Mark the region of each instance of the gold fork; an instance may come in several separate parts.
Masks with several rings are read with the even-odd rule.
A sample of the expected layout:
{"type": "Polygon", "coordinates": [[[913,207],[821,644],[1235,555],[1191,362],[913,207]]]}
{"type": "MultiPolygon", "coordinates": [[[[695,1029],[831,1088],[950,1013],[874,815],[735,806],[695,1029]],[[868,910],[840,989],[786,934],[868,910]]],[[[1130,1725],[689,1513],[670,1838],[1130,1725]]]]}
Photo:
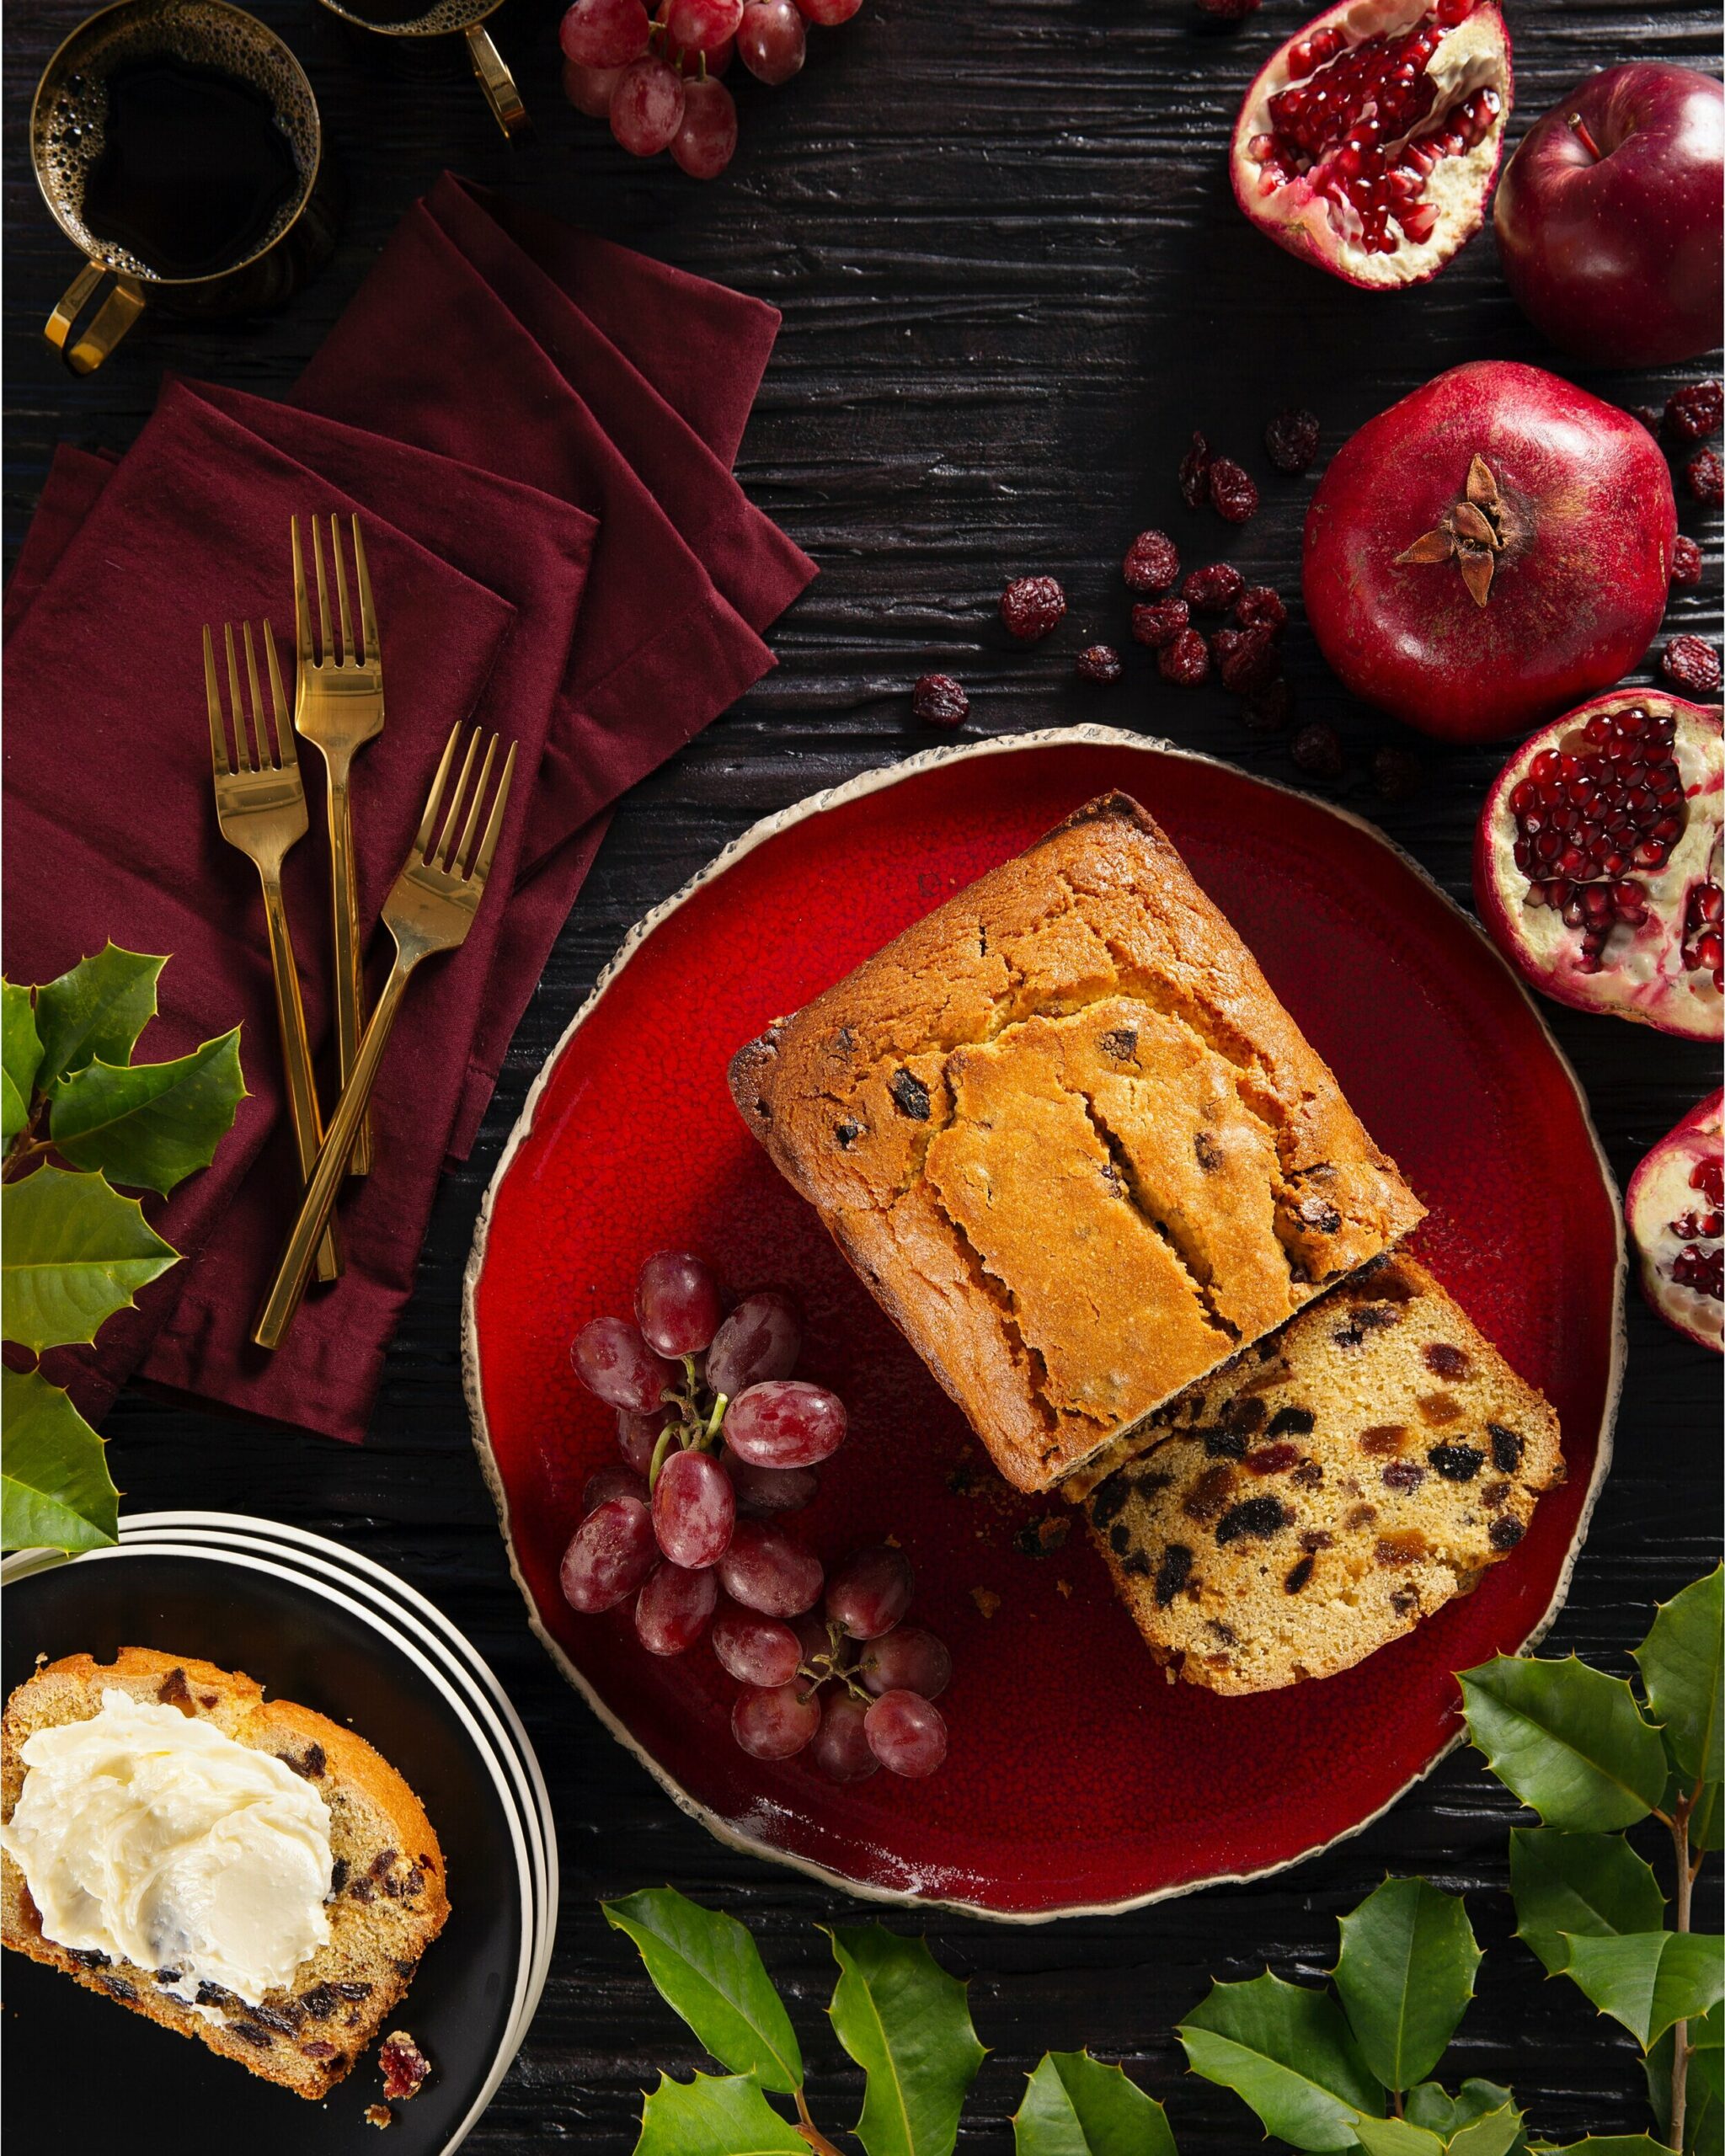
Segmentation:
{"type": "Polygon", "coordinates": [[[303,1294],[315,1246],[327,1223],[409,979],[424,958],[458,947],[471,928],[494,857],[512,782],[516,750],[510,745],[481,827],[499,738],[473,730],[453,785],[450,782],[462,729],[458,723],[445,747],[411,851],[385,902],[382,917],[397,947],[394,962],[362,1038],[353,1075],[344,1088],[252,1337],[258,1345],[274,1350],[286,1336],[303,1294]],[[483,740],[485,746],[476,778],[473,767],[483,740]]]}
{"type": "MultiPolygon", "coordinates": [[[[232,624],[222,627],[236,753],[231,757],[211,629],[203,629],[203,653],[218,823],[223,838],[253,861],[261,879],[290,1111],[303,1179],[309,1179],[318,1156],[322,1132],[299,984],[281,889],[281,866],[286,854],[308,830],[307,814],[272,630],[266,620],[261,632],[270,686],[270,717],[275,737],[273,748],[266,724],[251,624],[243,624],[242,638],[249,692],[250,735],[232,624]]],[[[318,1249],[318,1278],[326,1282],[339,1277],[341,1262],[333,1234],[323,1237],[318,1249]]]]}
{"type": "MultiPolygon", "coordinates": [[[[385,718],[379,636],[362,535],[356,515],[350,520],[358,601],[358,638],[355,635],[339,522],[333,515],[328,520],[340,632],[339,655],[332,630],[319,519],[309,519],[318,616],[316,644],[297,516],[291,518],[297,661],[295,727],[322,752],[328,773],[327,802],[331,860],[336,1031],[340,1085],[346,1088],[356,1064],[363,1019],[363,979],[352,842],[350,779],[353,754],[382,730],[385,718]]],[[[361,1121],[350,1164],[350,1173],[366,1174],[372,1165],[369,1124],[361,1121]]]]}

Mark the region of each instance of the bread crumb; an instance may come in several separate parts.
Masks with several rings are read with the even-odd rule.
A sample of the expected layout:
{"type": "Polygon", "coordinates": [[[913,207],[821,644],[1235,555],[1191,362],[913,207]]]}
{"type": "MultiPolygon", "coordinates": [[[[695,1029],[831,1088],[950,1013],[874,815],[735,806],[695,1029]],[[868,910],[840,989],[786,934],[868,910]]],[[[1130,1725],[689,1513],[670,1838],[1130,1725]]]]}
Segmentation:
{"type": "Polygon", "coordinates": [[[991,1620],[1000,1608],[1001,1598],[999,1594],[985,1587],[976,1586],[970,1589],[971,1598],[985,1620],[991,1620]]]}
{"type": "Polygon", "coordinates": [[[1070,1598],[1073,1590],[1071,1582],[1064,1578],[1057,1578],[1055,1582],[1056,1589],[1064,1598],[1070,1598]]]}
{"type": "Polygon", "coordinates": [[[387,2105],[381,2103],[375,2103],[366,2107],[363,2116],[366,2122],[379,2129],[387,2128],[394,2124],[394,2116],[387,2105]]]}

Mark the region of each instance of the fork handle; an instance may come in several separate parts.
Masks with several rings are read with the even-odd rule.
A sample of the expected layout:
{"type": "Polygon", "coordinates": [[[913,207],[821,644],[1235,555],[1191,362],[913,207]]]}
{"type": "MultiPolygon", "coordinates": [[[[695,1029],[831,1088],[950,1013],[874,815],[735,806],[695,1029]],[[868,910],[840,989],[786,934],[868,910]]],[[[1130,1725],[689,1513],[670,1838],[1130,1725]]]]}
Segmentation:
{"type": "MultiPolygon", "coordinates": [[[[350,1082],[356,1064],[363,1025],[363,974],[359,930],[348,767],[335,766],[332,759],[328,791],[328,817],[331,855],[334,974],[339,1081],[344,1091],[350,1082]]],[[[349,1162],[349,1172],[358,1177],[369,1174],[372,1164],[370,1118],[361,1118],[349,1162]]]]}
{"type": "Polygon", "coordinates": [[[362,1118],[414,960],[403,959],[399,952],[366,1029],[353,1074],[344,1087],[302,1199],[299,1213],[285,1245],[270,1291],[260,1311],[253,1336],[255,1344],[272,1351],[281,1344],[300,1304],[312,1267],[314,1251],[331,1215],[349,1154],[362,1118]]]}
{"type": "MultiPolygon", "coordinates": [[[[279,876],[264,870],[261,879],[291,1120],[294,1132],[302,1183],[311,1177],[321,1145],[322,1129],[301,992],[279,876]]],[[[343,1263],[333,1231],[322,1238],[316,1254],[318,1280],[330,1283],[341,1276],[343,1263]]]]}

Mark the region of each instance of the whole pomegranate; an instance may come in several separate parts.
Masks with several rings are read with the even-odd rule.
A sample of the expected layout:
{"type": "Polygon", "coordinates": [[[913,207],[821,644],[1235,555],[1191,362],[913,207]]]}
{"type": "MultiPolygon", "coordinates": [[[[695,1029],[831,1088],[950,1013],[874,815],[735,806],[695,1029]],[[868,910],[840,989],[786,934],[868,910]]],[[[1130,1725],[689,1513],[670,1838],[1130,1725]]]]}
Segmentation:
{"type": "Polygon", "coordinates": [[[1721,1038],[1725,889],[1722,888],[1722,713],[1650,690],[1631,689],[1594,700],[1531,736],[1510,758],[1489,791],[1477,829],[1473,878],[1480,914],[1493,937],[1534,986],[1573,1008],[1613,1013],[1684,1038],[1721,1038]]]}
{"type": "Polygon", "coordinates": [[[1362,288],[1381,289],[1419,283],[1433,276],[1482,226],[1513,97],[1509,39],[1495,0],[1343,0],[1317,16],[1277,52],[1252,84],[1237,117],[1230,153],[1235,198],[1247,217],[1288,251],[1362,288]]]}
{"type": "Polygon", "coordinates": [[[1443,374],[1361,427],[1333,459],[1313,497],[1304,531],[1303,586],[1310,623],[1326,659],[1354,693],[1436,737],[1461,741],[1491,740],[1530,726],[1620,679],[1644,654],[1664,611],[1676,532],[1674,499],[1664,459],[1648,430],[1631,415],[1535,367],[1482,360],[1443,374]]]}
{"type": "Polygon", "coordinates": [[[1725,1153],[1722,1153],[1722,1093],[1717,1091],[1678,1123],[1642,1160],[1630,1182],[1625,1206],[1628,1225],[1639,1256],[1642,1284],[1648,1302],[1671,1326],[1700,1344],[1720,1353],[1725,1317],[1725,1153]]]}

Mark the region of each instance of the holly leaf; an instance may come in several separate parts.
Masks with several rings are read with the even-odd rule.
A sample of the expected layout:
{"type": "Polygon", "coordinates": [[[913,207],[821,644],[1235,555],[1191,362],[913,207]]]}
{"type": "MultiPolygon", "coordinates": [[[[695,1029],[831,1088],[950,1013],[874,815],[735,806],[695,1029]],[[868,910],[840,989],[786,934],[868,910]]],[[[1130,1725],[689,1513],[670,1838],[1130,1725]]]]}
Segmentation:
{"type": "Polygon", "coordinates": [[[1666,1782],[1664,1746],[1658,1732],[1644,1720],[1628,1684],[1585,1665],[1573,1655],[1560,1661],[1500,1657],[1460,1676],[1470,1735],[1494,1773],[1550,1827],[1569,1830],[1610,1830],[1632,1825],[1662,1801],[1666,1782]]]}
{"type": "Polygon", "coordinates": [[[962,2105],[985,2054],[973,2030],[964,1986],[938,1967],[921,1939],[905,1939],[879,1926],[836,1927],[829,1934],[841,1972],[829,2010],[839,2041],[867,2076],[862,2108],[855,2131],[868,2156],[948,2156],[955,2144],[962,2105]]]}
{"type": "MultiPolygon", "coordinates": [[[[1701,1785],[1688,1822],[1691,1853],[1719,1849],[1725,1844],[1725,1814],[1721,1809],[1722,1784],[1712,1781],[1701,1785]]],[[[1690,1793],[1680,1786],[1670,1793],[1673,1798],[1690,1793]]]]}
{"type": "Polygon", "coordinates": [[[238,1027],[179,1059],[157,1064],[117,1066],[96,1059],[55,1086],[49,1132],[58,1151],[81,1169],[101,1171],[115,1184],[167,1194],[189,1175],[209,1165],[246,1091],[238,1054],[238,1027]]]}
{"type": "Polygon", "coordinates": [[[65,1390],[49,1383],[38,1369],[22,1374],[0,1366],[0,1545],[7,1549],[46,1547],[77,1553],[117,1541],[117,1492],[108,1473],[104,1441],[79,1413],[65,1390]]]}
{"type": "Polygon", "coordinates": [[[31,1101],[43,1054],[29,989],[0,981],[0,1038],[3,1038],[3,1068],[0,1068],[0,1152],[7,1151],[29,1121],[31,1101]]]}
{"type": "Polygon", "coordinates": [[[1367,2156],[1444,2156],[1445,2143],[1434,2133],[1397,2117],[1380,2118],[1360,2116],[1354,2124],[1358,2146],[1367,2152],[1367,2156]]]}
{"type": "Polygon", "coordinates": [[[4,1251],[0,1256],[0,1336],[39,1353],[53,1345],[91,1342],[102,1323],[176,1262],[179,1254],[145,1221],[139,1201],[116,1194],[99,1176],[67,1172],[50,1164],[8,1187],[6,1193],[4,1251]]]}
{"type": "Polygon", "coordinates": [[[1722,1664],[1725,1664],[1725,1566],[1717,1566],[1658,1607],[1648,1637],[1633,1652],[1653,1714],[1663,1726],[1673,1758],[1692,1780],[1725,1781],[1725,1699],[1722,1699],[1722,1664]]]}
{"type": "Polygon", "coordinates": [[[1652,1869],[1618,1833],[1563,1833],[1549,1829],[1514,1829],[1510,1836],[1510,1879],[1519,1937],[1532,1949],[1550,1974],[1562,1973],[1567,1965],[1572,1936],[1602,1937],[1656,1931],[1663,1924],[1665,1900],[1652,1869]]]}
{"type": "Polygon", "coordinates": [[[752,2073],[762,2087],[789,2094],[803,2086],[804,2069],[798,2043],[781,1999],[764,1968],[755,1939],[745,1925],[724,1913],[706,1909],[667,1886],[601,1904],[607,1922],[636,1944],[650,1980],[670,2006],[687,2023],[711,2055],[737,2075],[752,2073]]]}
{"type": "Polygon", "coordinates": [[[1028,2079],[1024,2095],[1013,2121],[1015,2156],[1177,2156],[1176,2144],[1162,2105],[1146,2094],[1116,2065],[1106,2064],[1081,2052],[1045,2054],[1028,2079]]]}
{"type": "Polygon", "coordinates": [[[1410,2122],[1427,2127],[1447,2141],[1459,2131],[1501,2110],[1514,2107],[1514,2099],[1509,2089],[1477,2077],[1466,2080],[1453,2097],[1434,2081],[1423,2082],[1406,2093],[1403,2112],[1410,2122]]]}
{"type": "Polygon", "coordinates": [[[709,2077],[697,2073],[686,2084],[661,2073],[659,2088],[645,2095],[635,2156],[809,2156],[809,2143],[769,2105],[753,2076],[709,2077]]]}
{"type": "Polygon", "coordinates": [[[1474,1974],[1481,1958],[1462,1902],[1419,1878],[1387,1879],[1352,1913],[1340,1919],[1341,1948],[1332,1979],[1368,2068],[1388,2089],[1403,2091],[1430,2073],[1441,2057],[1472,1994],[1474,1974]]]}
{"type": "Polygon", "coordinates": [[[1725,1998],[1725,1955],[1719,1938],[1660,1930],[1604,1937],[1572,1936],[1567,1973],[1600,2011],[1616,2019],[1635,2036],[1644,2052],[1675,2022],[1700,2017],[1725,1998]]]}
{"type": "Polygon", "coordinates": [[[1355,2146],[1360,2116],[1382,2116],[1384,2094],[1363,2060],[1342,2012],[1328,1993],[1287,1983],[1268,1971],[1250,1983],[1214,1983],[1208,1997],[1176,2028],[1194,2072],[1232,2090],[1253,2110],[1269,2133],[1308,2152],[1345,2151],[1355,2146]]]}
{"type": "Polygon", "coordinates": [[[1446,2144],[1448,2156],[1509,2156],[1519,2146],[1523,2146],[1523,2116],[1512,2102],[1509,2102],[1466,2124],[1452,2135],[1446,2144]]]}
{"type": "Polygon", "coordinates": [[[116,1066],[127,1064],[138,1036],[157,1011],[156,982],[167,958],[124,951],[109,942],[101,952],[83,959],[59,979],[38,990],[35,1004],[36,1025],[43,1052],[39,1082],[45,1091],[58,1081],[98,1059],[116,1066]]]}
{"type": "Polygon", "coordinates": [[[1672,2156],[1666,2145],[1643,2133],[1636,2135],[1585,2137],[1582,2141],[1559,2148],[1553,2145],[1546,2146],[1546,2156],[1672,2156]]]}

